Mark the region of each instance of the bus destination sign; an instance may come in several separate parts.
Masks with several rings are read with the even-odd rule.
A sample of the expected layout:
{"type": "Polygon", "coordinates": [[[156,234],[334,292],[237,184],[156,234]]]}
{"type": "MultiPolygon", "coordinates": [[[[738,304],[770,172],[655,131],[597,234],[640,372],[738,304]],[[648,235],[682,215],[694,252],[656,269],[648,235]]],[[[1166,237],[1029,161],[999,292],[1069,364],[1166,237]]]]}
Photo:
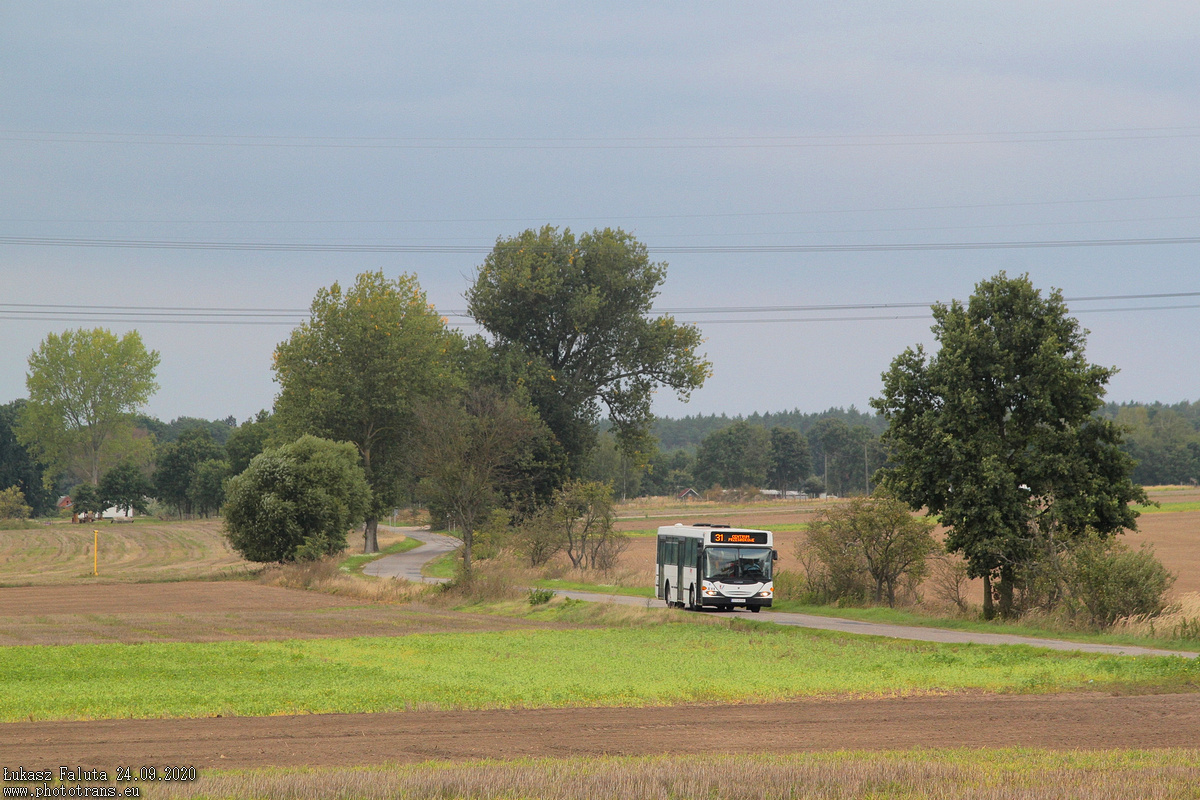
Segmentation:
{"type": "Polygon", "coordinates": [[[768,540],[768,533],[764,531],[754,532],[741,532],[711,531],[711,541],[715,544],[721,543],[738,544],[767,544],[768,540]]]}

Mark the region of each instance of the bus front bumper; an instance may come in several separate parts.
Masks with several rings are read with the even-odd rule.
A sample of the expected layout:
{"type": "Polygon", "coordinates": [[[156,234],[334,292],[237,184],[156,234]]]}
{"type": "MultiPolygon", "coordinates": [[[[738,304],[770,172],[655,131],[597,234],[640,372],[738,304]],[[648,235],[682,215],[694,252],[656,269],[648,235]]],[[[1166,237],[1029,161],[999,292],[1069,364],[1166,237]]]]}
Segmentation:
{"type": "Polygon", "coordinates": [[[771,607],[773,598],[754,596],[748,597],[706,596],[700,598],[701,607],[731,608],[746,607],[771,607]]]}

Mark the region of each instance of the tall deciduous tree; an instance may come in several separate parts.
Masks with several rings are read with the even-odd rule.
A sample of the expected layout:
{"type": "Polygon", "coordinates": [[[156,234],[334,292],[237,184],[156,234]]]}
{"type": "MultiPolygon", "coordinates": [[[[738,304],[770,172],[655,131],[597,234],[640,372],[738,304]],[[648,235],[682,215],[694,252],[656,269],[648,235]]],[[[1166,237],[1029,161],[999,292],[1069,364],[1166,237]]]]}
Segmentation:
{"type": "Polygon", "coordinates": [[[20,442],[53,473],[68,472],[97,486],[102,473],[110,465],[148,453],[150,441],[135,437],[132,414],[159,388],[154,379],[159,360],[158,352],[146,349],[137,331],[130,331],[120,338],[104,328],[69,330],[60,335],[51,333],[30,356],[26,383],[30,399],[21,411],[17,431],[20,442]]]}
{"type": "Polygon", "coordinates": [[[508,479],[516,473],[525,457],[532,451],[536,436],[545,429],[531,407],[514,399],[501,396],[490,388],[475,388],[467,393],[464,400],[424,401],[417,406],[418,431],[413,452],[421,478],[419,491],[429,505],[463,536],[463,572],[470,575],[474,533],[489,511],[505,497],[508,479]]]}
{"type": "Polygon", "coordinates": [[[158,498],[176,509],[180,515],[191,514],[196,510],[195,496],[192,489],[201,464],[213,460],[221,460],[225,454],[222,447],[214,442],[208,430],[201,426],[184,431],[175,442],[167,443],[160,448],[154,479],[158,498]]]}
{"type": "Polygon", "coordinates": [[[651,316],[652,304],[666,275],[666,264],[650,262],[645,245],[621,230],[597,230],[577,238],[569,231],[548,226],[497,241],[466,295],[470,313],[491,335],[498,359],[519,371],[515,379],[528,387],[532,401],[569,456],[572,470],[577,476],[595,440],[594,426],[603,403],[624,452],[640,461],[648,452],[651,394],[658,385],[671,388],[683,399],[703,384],[711,365],[695,353],[702,339],[696,326],[679,324],[668,315],[651,316]]]}
{"type": "Polygon", "coordinates": [[[252,419],[248,420],[232,431],[225,445],[230,474],[235,475],[243,471],[254,457],[264,450],[276,427],[275,421],[267,411],[262,410],[252,419]]]}
{"type": "Polygon", "coordinates": [[[760,425],[755,425],[739,420],[727,427],[709,434],[701,443],[698,450],[694,470],[697,479],[704,487],[719,484],[725,487],[736,487],[747,486],[760,487],[766,485],[770,463],[771,440],[768,431],[760,425]]]}
{"type": "Polygon", "coordinates": [[[128,514],[132,512],[147,513],[148,499],[155,491],[151,482],[138,467],[131,464],[122,464],[109,470],[102,476],[98,489],[99,499],[104,508],[113,507],[128,514]]]}
{"type": "Polygon", "coordinates": [[[807,439],[797,431],[776,426],[770,430],[770,442],[768,479],[772,485],[782,493],[786,493],[791,487],[799,487],[812,470],[812,461],[807,439]]]}
{"type": "Polygon", "coordinates": [[[46,484],[44,478],[45,468],[35,460],[17,438],[15,428],[21,409],[28,403],[23,398],[0,406],[0,487],[15,486],[20,490],[35,516],[48,515],[54,511],[56,496],[46,484]]]}
{"type": "Polygon", "coordinates": [[[311,306],[311,320],[294,330],[290,338],[277,347],[273,369],[281,387],[274,413],[283,434],[290,437],[308,433],[332,440],[352,442],[359,451],[365,476],[372,490],[373,502],[364,522],[364,553],[378,552],[377,521],[395,505],[406,473],[405,445],[412,435],[414,403],[419,399],[441,396],[452,391],[454,352],[462,346],[427,301],[414,276],[404,275],[390,281],[380,272],[360,274],[353,286],[344,291],[337,283],[318,292],[311,306]]]}
{"type": "Polygon", "coordinates": [[[1091,529],[1107,536],[1136,526],[1136,513],[1128,504],[1146,497],[1130,479],[1131,459],[1119,449],[1122,432],[1111,422],[1094,416],[1114,369],[1088,363],[1084,353],[1086,333],[1069,314],[1058,290],[1044,297],[1025,276],[1011,280],[1003,273],[978,284],[968,303],[934,304],[934,333],[941,350],[928,357],[920,345],[899,355],[884,376],[883,394],[871,404],[890,421],[883,440],[890,448],[891,466],[881,472],[886,485],[915,508],[926,507],[948,527],[947,548],[964,554],[972,576],[984,578],[984,615],[994,615],[991,581],[998,577],[999,612],[1006,616],[1013,613],[1013,591],[1019,568],[1046,547],[1065,549],[1091,529]]]}

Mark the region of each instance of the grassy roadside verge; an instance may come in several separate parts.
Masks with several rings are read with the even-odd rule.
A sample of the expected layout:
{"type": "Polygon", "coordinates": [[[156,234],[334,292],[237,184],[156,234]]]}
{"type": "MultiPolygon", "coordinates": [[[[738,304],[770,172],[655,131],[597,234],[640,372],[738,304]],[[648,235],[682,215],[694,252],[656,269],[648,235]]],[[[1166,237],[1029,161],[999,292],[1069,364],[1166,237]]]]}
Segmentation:
{"type": "Polygon", "coordinates": [[[459,551],[452,551],[444,554],[426,563],[421,570],[421,574],[427,577],[442,578],[449,579],[455,577],[460,559],[459,551]]]}
{"type": "Polygon", "coordinates": [[[1138,646],[1163,650],[1200,651],[1200,639],[1168,639],[1109,633],[1092,633],[1001,622],[988,622],[976,619],[926,616],[905,610],[882,607],[848,608],[808,605],[791,601],[776,601],[769,612],[790,612],[876,623],[929,628],[939,628],[984,633],[1009,634],[1039,638],[1059,639],[1084,643],[1138,646]]]}
{"type": "Polygon", "coordinates": [[[551,589],[557,591],[576,591],[602,594],[641,597],[651,598],[655,596],[654,588],[648,587],[625,587],[613,585],[595,584],[568,581],[559,579],[541,579],[532,584],[537,588],[551,589]]]}
{"type": "Polygon", "coordinates": [[[807,696],[877,696],[979,690],[995,692],[1054,692],[1081,688],[1129,691],[1188,691],[1200,686],[1200,662],[1173,657],[1113,657],[1012,646],[949,645],[854,636],[744,622],[693,624],[664,612],[659,624],[622,627],[259,642],[161,643],[130,645],[14,646],[0,649],[0,720],[184,717],[390,711],[416,707],[464,708],[668,705],[691,702],[729,703],[774,701],[807,696]]]}
{"type": "Polygon", "coordinates": [[[432,762],[408,766],[202,771],[199,782],[158,787],[163,797],[278,798],[374,797],[437,798],[458,797],[508,797],[583,800],[719,797],[735,800],[810,797],[833,798],[920,798],[937,797],[1000,800],[1034,797],[1101,797],[1111,800],[1150,797],[1193,797],[1200,780],[1200,751],[1186,749],[1067,751],[1028,748],[991,750],[967,749],[856,751],[785,754],[527,759],[457,763],[432,762]]]}

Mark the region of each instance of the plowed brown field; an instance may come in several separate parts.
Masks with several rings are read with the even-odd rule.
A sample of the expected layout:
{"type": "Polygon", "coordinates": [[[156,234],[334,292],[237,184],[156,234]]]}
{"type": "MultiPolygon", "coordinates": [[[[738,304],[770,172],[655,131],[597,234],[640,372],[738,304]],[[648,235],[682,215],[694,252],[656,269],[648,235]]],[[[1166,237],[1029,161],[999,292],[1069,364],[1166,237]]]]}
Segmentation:
{"type": "Polygon", "coordinates": [[[763,705],[423,712],[254,718],[15,723],[0,724],[0,764],[32,768],[62,764],[107,767],[117,764],[164,764],[218,767],[367,765],[424,761],[588,756],[903,749],[917,747],[1037,747],[1065,749],[1200,747],[1200,695],[1113,696],[1072,694],[1045,696],[1001,696],[967,695],[870,700],[815,700],[763,705]],[[725,722],[733,719],[739,730],[756,732],[750,741],[719,734],[725,722]]]}
{"type": "Polygon", "coordinates": [[[196,582],[0,588],[0,645],[53,644],[116,642],[256,640],[364,636],[391,636],[415,633],[493,630],[550,627],[554,625],[479,614],[468,614],[410,605],[370,604],[326,594],[274,587],[239,581],[196,582]]]}

